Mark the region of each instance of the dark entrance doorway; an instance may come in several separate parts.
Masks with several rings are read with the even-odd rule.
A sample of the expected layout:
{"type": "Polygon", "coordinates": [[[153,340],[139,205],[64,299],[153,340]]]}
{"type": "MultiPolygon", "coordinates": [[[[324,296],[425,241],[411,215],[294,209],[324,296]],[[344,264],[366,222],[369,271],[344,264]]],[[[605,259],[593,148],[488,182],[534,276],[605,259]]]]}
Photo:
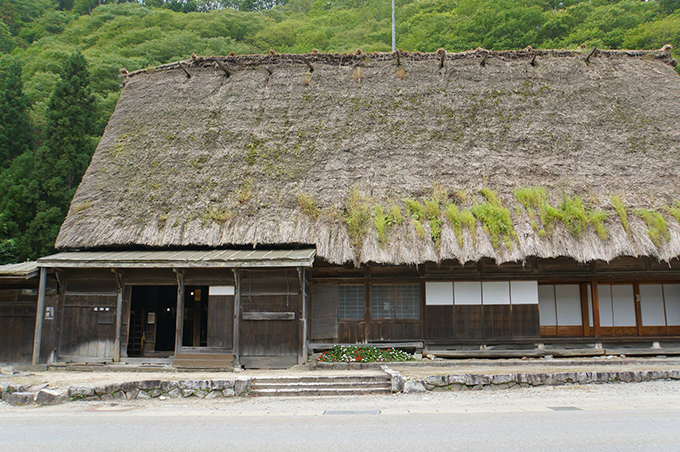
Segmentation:
{"type": "Polygon", "coordinates": [[[127,352],[129,357],[167,357],[174,354],[176,322],[177,286],[133,286],[131,294],[130,328],[127,352]]]}

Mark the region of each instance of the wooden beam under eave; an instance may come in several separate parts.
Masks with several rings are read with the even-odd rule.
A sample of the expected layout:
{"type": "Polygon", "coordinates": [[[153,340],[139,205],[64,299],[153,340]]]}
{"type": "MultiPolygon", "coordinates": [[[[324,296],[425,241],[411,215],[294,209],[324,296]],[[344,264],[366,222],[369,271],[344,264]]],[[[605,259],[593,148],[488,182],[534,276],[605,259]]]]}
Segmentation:
{"type": "Polygon", "coordinates": [[[41,340],[42,336],[43,322],[45,307],[46,280],[47,278],[47,269],[41,266],[40,270],[39,289],[36,310],[36,318],[34,335],[34,339],[32,359],[32,365],[38,365],[40,358],[41,340]]]}
{"type": "Polygon", "coordinates": [[[185,289],[184,284],[184,274],[183,270],[175,269],[177,279],[178,287],[177,297],[176,320],[175,354],[176,355],[181,352],[183,334],[184,314],[184,293],[185,289]]]}

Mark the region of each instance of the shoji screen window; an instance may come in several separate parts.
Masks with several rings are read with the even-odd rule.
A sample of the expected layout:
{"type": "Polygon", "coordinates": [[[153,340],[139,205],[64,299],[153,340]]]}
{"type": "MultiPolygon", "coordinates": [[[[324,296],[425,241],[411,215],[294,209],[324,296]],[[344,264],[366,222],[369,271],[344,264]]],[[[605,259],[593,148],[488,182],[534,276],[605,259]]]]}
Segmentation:
{"type": "Polygon", "coordinates": [[[579,284],[547,284],[538,286],[539,300],[539,309],[541,332],[541,336],[579,336],[583,335],[583,324],[581,298],[581,290],[579,284]]]}
{"type": "Polygon", "coordinates": [[[632,284],[598,284],[598,297],[601,332],[602,335],[628,336],[637,334],[637,325],[636,321],[634,289],[632,284]]]}

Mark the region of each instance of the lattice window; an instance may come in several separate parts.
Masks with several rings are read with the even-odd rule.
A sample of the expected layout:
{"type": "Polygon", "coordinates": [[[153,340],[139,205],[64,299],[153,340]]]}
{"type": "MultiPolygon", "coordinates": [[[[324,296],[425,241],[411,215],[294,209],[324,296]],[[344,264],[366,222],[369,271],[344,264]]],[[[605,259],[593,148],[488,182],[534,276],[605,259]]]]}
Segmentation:
{"type": "Polygon", "coordinates": [[[338,334],[338,286],[335,284],[314,284],[312,288],[311,315],[311,340],[337,339],[338,334]]]}
{"type": "Polygon", "coordinates": [[[414,284],[408,285],[373,285],[371,295],[371,314],[374,319],[420,319],[420,306],[419,285],[414,284]]]}
{"type": "Polygon", "coordinates": [[[338,285],[338,318],[341,320],[364,320],[364,285],[338,285]]]}

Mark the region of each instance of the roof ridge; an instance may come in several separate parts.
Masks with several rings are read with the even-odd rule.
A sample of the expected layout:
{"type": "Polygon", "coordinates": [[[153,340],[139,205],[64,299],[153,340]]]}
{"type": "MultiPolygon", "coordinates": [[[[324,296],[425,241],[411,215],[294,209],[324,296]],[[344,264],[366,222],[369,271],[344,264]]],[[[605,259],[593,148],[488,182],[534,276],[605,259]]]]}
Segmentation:
{"type": "Polygon", "coordinates": [[[595,48],[563,49],[535,49],[529,46],[521,50],[489,50],[479,47],[475,49],[462,52],[447,52],[442,48],[434,52],[407,52],[399,49],[395,52],[363,52],[359,49],[353,53],[324,53],[316,52],[296,54],[288,53],[279,54],[272,50],[267,54],[251,54],[239,55],[232,53],[226,56],[198,56],[193,53],[191,58],[129,72],[124,68],[120,69],[121,77],[125,77],[125,82],[131,77],[142,74],[170,70],[185,70],[191,68],[211,67],[224,70],[223,63],[246,67],[273,65],[289,62],[307,65],[312,70],[311,63],[318,63],[342,66],[352,66],[365,62],[367,58],[373,61],[384,61],[397,60],[400,65],[401,59],[408,61],[441,60],[443,55],[448,60],[475,58],[487,58],[518,59],[526,58],[533,60],[537,56],[563,57],[580,56],[588,63],[590,58],[600,56],[638,58],[651,56],[673,67],[677,66],[677,61],[671,57],[672,45],[666,44],[661,49],[649,50],[608,50],[595,48]]]}

